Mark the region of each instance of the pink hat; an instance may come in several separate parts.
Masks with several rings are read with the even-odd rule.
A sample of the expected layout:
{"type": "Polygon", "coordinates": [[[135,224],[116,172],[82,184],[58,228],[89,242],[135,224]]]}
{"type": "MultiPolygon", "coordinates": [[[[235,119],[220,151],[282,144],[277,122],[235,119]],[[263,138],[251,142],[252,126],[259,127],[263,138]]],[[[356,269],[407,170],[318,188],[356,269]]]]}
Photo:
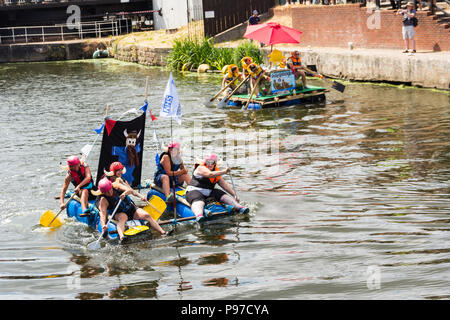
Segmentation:
{"type": "Polygon", "coordinates": [[[68,156],[67,163],[69,166],[73,166],[81,163],[80,159],[76,156],[70,156],[69,158],[68,156]]]}
{"type": "Polygon", "coordinates": [[[103,193],[105,193],[109,191],[112,187],[112,183],[108,178],[104,178],[100,180],[98,184],[98,189],[103,193]]]}
{"type": "Polygon", "coordinates": [[[180,148],[180,144],[177,142],[173,142],[169,144],[168,147],[169,148],[175,148],[179,149],[180,148]]]}
{"type": "Polygon", "coordinates": [[[204,160],[206,163],[209,159],[210,160],[217,162],[217,155],[213,153],[210,154],[206,156],[205,156],[204,160]]]}

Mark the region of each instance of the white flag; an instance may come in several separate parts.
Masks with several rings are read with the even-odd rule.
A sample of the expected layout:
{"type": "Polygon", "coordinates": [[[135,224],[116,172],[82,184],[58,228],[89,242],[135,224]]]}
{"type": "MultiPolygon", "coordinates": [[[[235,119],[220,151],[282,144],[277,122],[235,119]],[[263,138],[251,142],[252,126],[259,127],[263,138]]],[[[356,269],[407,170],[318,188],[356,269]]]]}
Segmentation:
{"type": "Polygon", "coordinates": [[[181,117],[182,119],[181,107],[178,96],[174,81],[171,73],[166,87],[161,107],[160,116],[169,117],[174,117],[181,126],[181,117]]]}

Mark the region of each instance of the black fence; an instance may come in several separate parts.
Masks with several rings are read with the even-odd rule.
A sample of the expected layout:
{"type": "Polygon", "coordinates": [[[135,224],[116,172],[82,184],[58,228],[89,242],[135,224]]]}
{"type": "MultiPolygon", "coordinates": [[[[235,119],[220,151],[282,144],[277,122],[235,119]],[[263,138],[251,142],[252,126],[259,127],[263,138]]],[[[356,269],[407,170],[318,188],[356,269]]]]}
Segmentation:
{"type": "Polygon", "coordinates": [[[212,37],[228,29],[246,21],[247,21],[252,14],[253,10],[257,10],[259,14],[265,13],[269,11],[269,9],[275,6],[276,2],[275,0],[203,0],[204,26],[204,35],[207,37],[212,37]]]}

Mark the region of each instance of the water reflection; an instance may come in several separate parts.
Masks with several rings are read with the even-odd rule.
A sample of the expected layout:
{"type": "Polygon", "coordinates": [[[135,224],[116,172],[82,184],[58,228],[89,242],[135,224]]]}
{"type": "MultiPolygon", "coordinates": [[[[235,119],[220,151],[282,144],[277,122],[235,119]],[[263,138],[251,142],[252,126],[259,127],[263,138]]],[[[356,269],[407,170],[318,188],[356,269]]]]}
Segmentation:
{"type": "MultiPolygon", "coordinates": [[[[446,245],[449,231],[450,97],[447,93],[416,89],[349,83],[344,94],[331,90],[324,105],[291,107],[255,111],[225,110],[204,106],[203,101],[217,92],[221,75],[187,73],[174,75],[182,105],[183,123],[173,127],[174,138],[190,148],[195,135],[201,136],[197,148],[182,155],[189,169],[206,152],[223,150],[226,130],[240,133],[238,141],[229,145],[233,177],[241,197],[251,209],[250,217],[226,219],[202,226],[179,226],[172,240],[153,239],[123,247],[107,245],[94,254],[85,250],[86,244],[96,239],[95,232],[70,220],[59,230],[47,233],[34,227],[44,208],[58,208],[53,196],[59,192],[63,176],[58,170],[58,163],[93,140],[93,130],[102,119],[106,104],[111,104],[111,116],[116,117],[126,110],[143,104],[145,76],[150,76],[149,102],[152,112],[157,116],[169,72],[160,68],[151,68],[108,60],[1,65],[0,83],[8,88],[0,91],[0,126],[3,139],[1,182],[8,186],[0,196],[1,211],[0,272],[2,297],[14,299],[28,298],[125,299],[129,298],[168,299],[272,299],[355,299],[418,299],[448,299],[448,268],[450,252],[446,245]],[[261,146],[262,158],[251,158],[247,142],[253,142],[262,132],[270,132],[268,143],[261,146]],[[381,267],[381,290],[371,290],[366,286],[368,265],[381,267]],[[76,289],[67,286],[67,280],[79,280],[82,285],[76,289]]],[[[155,169],[154,156],[156,148],[150,130],[146,142],[144,179],[152,178],[155,169]]],[[[160,139],[166,142],[171,138],[167,119],[158,119],[154,124],[160,139]]],[[[94,148],[90,162],[91,167],[96,168],[99,151],[94,148]]],[[[320,80],[311,79],[312,84],[321,85],[320,80]]]]}

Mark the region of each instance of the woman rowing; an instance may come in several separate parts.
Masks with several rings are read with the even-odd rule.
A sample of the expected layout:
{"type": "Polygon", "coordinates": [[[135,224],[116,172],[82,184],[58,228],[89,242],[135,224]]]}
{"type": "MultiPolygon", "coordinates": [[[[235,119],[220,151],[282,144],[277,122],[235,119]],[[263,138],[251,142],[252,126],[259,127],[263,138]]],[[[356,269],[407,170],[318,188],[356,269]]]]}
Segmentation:
{"type": "Polygon", "coordinates": [[[172,203],[173,199],[173,194],[171,191],[173,184],[178,185],[183,185],[184,181],[189,184],[191,180],[187,170],[184,166],[183,161],[181,157],[180,145],[178,142],[174,142],[168,145],[167,151],[164,151],[160,156],[160,160],[158,164],[157,170],[154,175],[154,182],[158,187],[162,188],[165,195],[167,203],[172,203]]]}
{"type": "MultiPolygon", "coordinates": [[[[240,74],[238,66],[236,64],[232,64],[227,67],[222,83],[222,88],[227,87],[225,86],[229,85],[226,91],[226,95],[230,94],[239,84],[242,80],[242,75],[240,74]]],[[[238,93],[242,93],[242,87],[236,92],[238,93]]]]}
{"type": "Polygon", "coordinates": [[[239,204],[239,199],[232,188],[221,176],[230,172],[231,169],[228,167],[223,170],[219,170],[217,166],[217,157],[214,153],[205,157],[204,161],[194,164],[194,171],[190,183],[186,189],[186,199],[191,206],[191,208],[196,217],[197,221],[201,220],[203,218],[204,206],[205,206],[207,197],[212,197],[217,201],[230,205],[242,213],[248,213],[249,209],[239,204]],[[214,187],[217,183],[225,192],[214,187]]]}
{"type": "Polygon", "coordinates": [[[89,194],[89,190],[93,189],[93,183],[90,169],[88,165],[84,163],[76,156],[70,156],[67,160],[67,166],[61,166],[62,169],[67,171],[61,191],[60,196],[60,208],[63,209],[67,206],[64,203],[64,198],[67,190],[71,182],[75,187],[74,191],[80,198],[80,202],[82,209],[82,215],[86,215],[90,213],[90,209],[88,206],[89,194]]]}
{"type": "Polygon", "coordinates": [[[248,70],[251,77],[250,86],[251,91],[255,90],[254,91],[254,94],[257,98],[259,94],[259,90],[257,86],[257,82],[260,77],[262,79],[259,81],[259,85],[262,85],[264,81],[270,82],[271,80],[270,76],[265,75],[265,70],[263,70],[260,66],[253,62],[249,65],[248,70]]]}
{"type": "Polygon", "coordinates": [[[96,205],[99,210],[101,226],[106,235],[108,229],[107,222],[108,213],[111,213],[117,205],[120,199],[123,199],[115,215],[115,219],[117,220],[117,230],[119,237],[119,243],[122,243],[125,237],[124,232],[126,220],[140,219],[148,221],[150,225],[162,235],[167,235],[169,232],[164,231],[160,226],[146,211],[141,208],[137,208],[136,206],[129,196],[131,193],[146,202],[146,198],[138,192],[126,185],[122,184],[118,181],[115,181],[114,184],[106,177],[99,181],[97,191],[90,191],[93,195],[97,196],[96,205]]]}

